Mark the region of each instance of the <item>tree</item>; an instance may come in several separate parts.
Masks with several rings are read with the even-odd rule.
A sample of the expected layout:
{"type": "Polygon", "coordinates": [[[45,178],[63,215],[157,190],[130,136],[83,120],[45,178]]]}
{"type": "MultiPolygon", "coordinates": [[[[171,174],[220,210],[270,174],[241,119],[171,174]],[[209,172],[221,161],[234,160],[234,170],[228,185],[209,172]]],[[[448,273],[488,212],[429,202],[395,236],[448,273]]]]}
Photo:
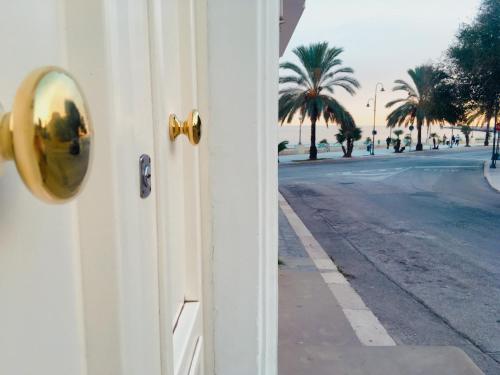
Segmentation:
{"type": "Polygon", "coordinates": [[[485,140],[485,147],[489,144],[490,123],[493,118],[497,116],[500,98],[500,0],[483,0],[478,14],[473,22],[462,26],[457,35],[457,40],[448,51],[451,68],[455,78],[459,84],[461,96],[469,116],[469,124],[479,120],[488,127],[485,140]]]}
{"type": "Polygon", "coordinates": [[[432,137],[433,143],[433,149],[438,149],[438,146],[440,142],[439,135],[436,133],[434,132],[430,134],[431,139],[432,137]]]}
{"type": "Polygon", "coordinates": [[[405,146],[410,146],[411,144],[411,134],[407,134],[404,136],[405,146]]]}
{"type": "Polygon", "coordinates": [[[292,51],[300,61],[299,65],[290,62],[280,63],[280,68],[291,74],[280,78],[280,84],[285,86],[279,91],[279,119],[283,125],[284,122],[290,123],[298,111],[302,119],[309,118],[311,122],[311,142],[309,159],[313,160],[317,159],[316,134],[316,123],[322,117],[327,124],[332,123],[338,124],[345,129],[356,126],[352,116],[333,96],[335,87],[340,87],[353,96],[360,85],[358,81],[352,77],[353,69],[348,67],[342,67],[342,61],[338,56],[343,52],[343,48],[329,47],[328,43],[324,42],[298,47],[292,51]]]}
{"type": "Polygon", "coordinates": [[[341,145],[344,155],[342,156],[349,159],[352,155],[354,146],[354,142],[360,140],[362,136],[362,130],[355,126],[353,127],[341,128],[336,135],[337,142],[341,145]],[[347,144],[344,146],[344,142],[347,144]]]}
{"type": "Polygon", "coordinates": [[[449,108],[457,109],[454,103],[450,81],[450,77],[442,70],[430,65],[422,65],[407,71],[413,83],[409,83],[400,79],[395,81],[395,85],[392,91],[402,91],[406,93],[405,97],[391,101],[386,104],[387,109],[399,104],[387,117],[387,126],[391,127],[404,125],[407,126],[416,122],[417,130],[417,143],[416,150],[419,151],[423,150],[422,139],[422,126],[425,124],[430,125],[437,122],[449,121],[453,121],[454,117],[449,108]],[[447,91],[448,95],[444,95],[447,91]]]}
{"type": "MultiPolygon", "coordinates": [[[[288,146],[289,141],[286,140],[281,142],[278,145],[278,154],[279,156],[280,152],[285,151],[283,150],[287,149],[287,144],[288,146]]],[[[278,164],[279,162],[279,157],[278,159],[278,164]]]]}
{"type": "Polygon", "coordinates": [[[398,129],[394,131],[394,133],[397,137],[398,140],[403,133],[403,130],[399,129],[398,129]]]}
{"type": "Polygon", "coordinates": [[[461,131],[464,135],[466,140],[466,147],[470,147],[470,135],[472,130],[470,126],[468,125],[464,125],[461,127],[461,131]]]}
{"type": "Polygon", "coordinates": [[[282,151],[283,151],[288,148],[287,147],[288,143],[290,142],[286,140],[281,142],[278,145],[278,154],[282,151]]]}

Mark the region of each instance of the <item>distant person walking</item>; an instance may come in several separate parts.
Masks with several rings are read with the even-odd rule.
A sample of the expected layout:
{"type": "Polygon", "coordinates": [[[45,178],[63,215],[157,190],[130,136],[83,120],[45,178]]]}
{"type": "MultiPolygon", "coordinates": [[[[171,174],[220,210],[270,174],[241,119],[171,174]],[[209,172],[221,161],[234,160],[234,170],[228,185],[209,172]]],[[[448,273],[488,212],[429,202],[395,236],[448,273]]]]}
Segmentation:
{"type": "Polygon", "coordinates": [[[386,138],[387,149],[389,149],[391,142],[391,138],[389,137],[386,138]]]}
{"type": "Polygon", "coordinates": [[[450,147],[452,148],[456,141],[454,134],[451,139],[450,147]]]}

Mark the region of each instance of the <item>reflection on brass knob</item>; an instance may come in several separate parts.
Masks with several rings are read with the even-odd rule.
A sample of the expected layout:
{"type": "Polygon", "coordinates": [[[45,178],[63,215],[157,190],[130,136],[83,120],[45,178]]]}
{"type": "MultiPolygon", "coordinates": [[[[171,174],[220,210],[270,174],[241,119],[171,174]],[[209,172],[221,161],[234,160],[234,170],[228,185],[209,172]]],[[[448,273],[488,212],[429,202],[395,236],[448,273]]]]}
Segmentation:
{"type": "Polygon", "coordinates": [[[187,136],[191,144],[196,145],[199,143],[201,136],[201,129],[202,123],[198,111],[193,110],[190,115],[188,119],[181,124],[174,114],[170,114],[169,121],[169,135],[172,142],[178,135],[183,134],[187,136]]]}
{"type": "Polygon", "coordinates": [[[35,196],[45,201],[53,203],[62,203],[72,198],[81,190],[90,166],[93,133],[91,121],[85,100],[77,83],[68,73],[58,67],[45,67],[33,71],[21,84],[16,94],[11,112],[0,114],[0,159],[15,160],[17,169],[25,184],[35,196]]]}

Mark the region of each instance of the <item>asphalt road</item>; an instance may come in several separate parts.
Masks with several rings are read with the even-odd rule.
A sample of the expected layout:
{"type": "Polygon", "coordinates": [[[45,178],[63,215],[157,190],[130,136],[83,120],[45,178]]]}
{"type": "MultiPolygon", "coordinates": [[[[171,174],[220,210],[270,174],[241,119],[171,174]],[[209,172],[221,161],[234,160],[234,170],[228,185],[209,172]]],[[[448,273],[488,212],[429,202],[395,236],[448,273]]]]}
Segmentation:
{"type": "Polygon", "coordinates": [[[396,341],[401,344],[414,345],[453,345],[464,349],[486,374],[500,374],[500,194],[491,189],[483,177],[483,161],[489,157],[488,151],[475,149],[470,151],[451,152],[447,151],[416,153],[401,156],[343,161],[281,164],[279,171],[281,192],[317,239],[396,341]]]}

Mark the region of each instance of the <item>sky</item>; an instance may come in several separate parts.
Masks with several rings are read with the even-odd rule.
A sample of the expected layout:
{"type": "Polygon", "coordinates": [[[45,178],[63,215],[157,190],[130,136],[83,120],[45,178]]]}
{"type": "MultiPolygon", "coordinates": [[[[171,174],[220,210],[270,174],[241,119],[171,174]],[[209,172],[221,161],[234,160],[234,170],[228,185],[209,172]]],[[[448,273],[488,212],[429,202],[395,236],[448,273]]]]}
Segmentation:
{"type": "Polygon", "coordinates": [[[386,91],[377,95],[377,126],[385,126],[385,121],[388,111],[385,107],[386,102],[401,95],[392,91],[394,79],[408,79],[407,70],[420,64],[426,63],[439,62],[447,48],[453,41],[460,24],[470,22],[478,10],[480,0],[306,0],[306,8],[281,60],[282,61],[296,61],[292,51],[295,46],[326,40],[330,45],[345,48],[341,58],[345,65],[355,69],[355,76],[362,86],[354,98],[338,89],[334,96],[353,114],[357,124],[365,128],[373,124],[373,107],[366,108],[367,100],[374,96],[376,82],[383,82],[386,91]]]}

